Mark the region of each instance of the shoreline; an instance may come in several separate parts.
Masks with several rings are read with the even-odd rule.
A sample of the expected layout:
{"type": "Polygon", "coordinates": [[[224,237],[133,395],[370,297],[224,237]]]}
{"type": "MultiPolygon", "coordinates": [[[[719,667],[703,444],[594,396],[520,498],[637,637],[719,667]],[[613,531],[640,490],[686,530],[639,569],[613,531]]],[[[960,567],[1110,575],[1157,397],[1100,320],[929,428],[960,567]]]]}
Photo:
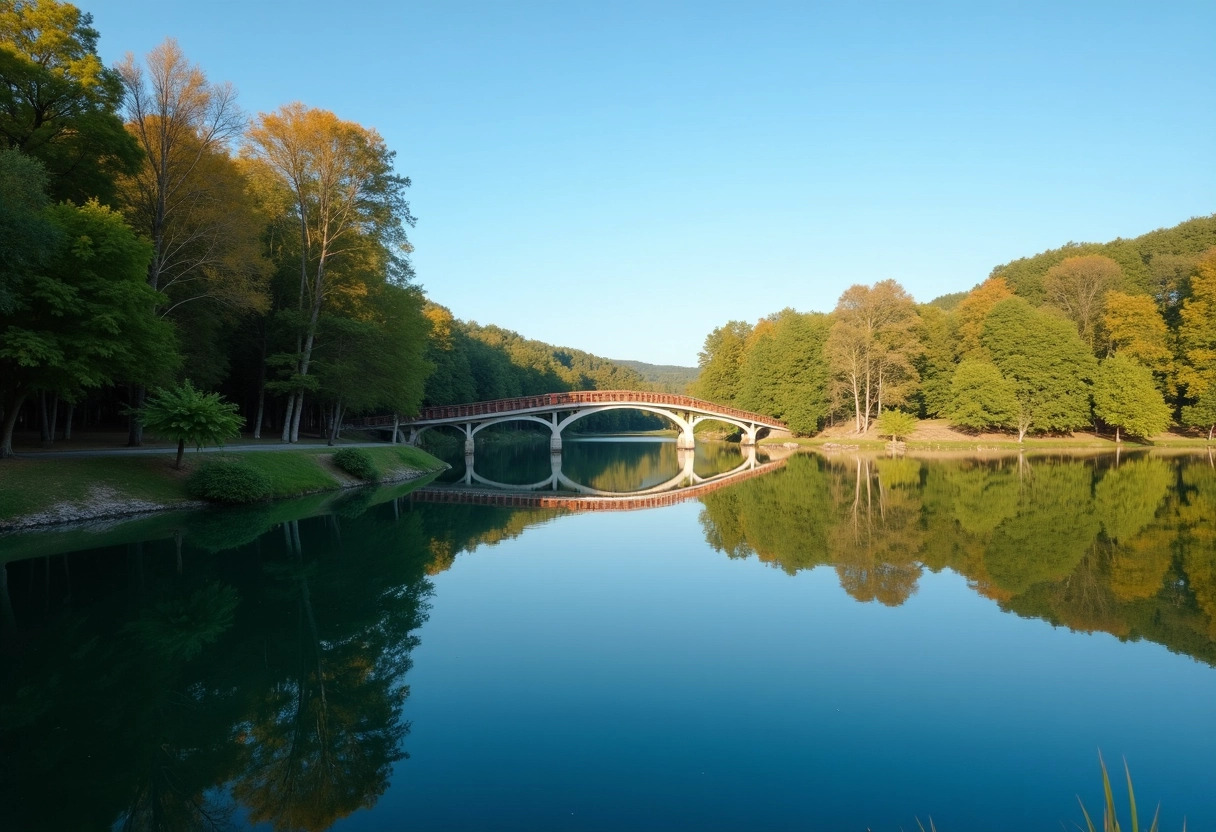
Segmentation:
{"type": "Polygon", "coordinates": [[[98,522],[125,520],[178,511],[263,505],[300,497],[411,482],[446,469],[448,464],[421,450],[400,444],[368,448],[383,473],[376,481],[364,481],[348,475],[331,464],[332,454],[341,447],[309,446],[288,449],[222,450],[207,453],[208,459],[265,463],[261,456],[274,457],[276,464],[265,467],[274,488],[271,499],[232,506],[193,499],[186,492],[186,477],[203,461],[193,454],[181,472],[170,467],[173,452],[132,455],[44,458],[33,455],[0,463],[0,535],[57,530],[98,522]],[[282,459],[291,460],[288,466],[277,464],[282,459]]]}

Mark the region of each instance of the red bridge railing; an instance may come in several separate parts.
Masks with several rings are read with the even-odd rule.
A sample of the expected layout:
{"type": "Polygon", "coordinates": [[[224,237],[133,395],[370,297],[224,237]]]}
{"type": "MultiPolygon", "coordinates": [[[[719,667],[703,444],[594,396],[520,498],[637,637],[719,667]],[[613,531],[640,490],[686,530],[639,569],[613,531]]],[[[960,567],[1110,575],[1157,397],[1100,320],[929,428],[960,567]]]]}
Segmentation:
{"type": "Polygon", "coordinates": [[[767,425],[786,427],[781,421],[765,415],[724,406],[687,396],[661,393],[629,391],[578,391],[511,398],[457,405],[447,405],[424,408],[417,418],[407,421],[424,421],[453,418],[467,418],[541,408],[595,404],[636,403],[656,404],[677,408],[694,408],[767,425]]]}

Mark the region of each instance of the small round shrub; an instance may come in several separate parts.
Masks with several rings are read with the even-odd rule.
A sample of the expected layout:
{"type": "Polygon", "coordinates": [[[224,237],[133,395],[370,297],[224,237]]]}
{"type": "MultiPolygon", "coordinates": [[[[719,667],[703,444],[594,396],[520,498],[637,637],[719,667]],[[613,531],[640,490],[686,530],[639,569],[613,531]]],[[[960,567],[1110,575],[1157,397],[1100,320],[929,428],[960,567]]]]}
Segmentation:
{"type": "Polygon", "coordinates": [[[370,455],[364,450],[357,448],[344,448],[334,453],[333,462],[338,468],[354,477],[367,481],[373,481],[379,479],[379,473],[370,455]]]}
{"type": "Polygon", "coordinates": [[[214,502],[234,504],[249,503],[267,499],[271,494],[271,482],[265,474],[245,464],[237,462],[212,462],[201,467],[187,479],[187,491],[193,497],[214,502]]]}

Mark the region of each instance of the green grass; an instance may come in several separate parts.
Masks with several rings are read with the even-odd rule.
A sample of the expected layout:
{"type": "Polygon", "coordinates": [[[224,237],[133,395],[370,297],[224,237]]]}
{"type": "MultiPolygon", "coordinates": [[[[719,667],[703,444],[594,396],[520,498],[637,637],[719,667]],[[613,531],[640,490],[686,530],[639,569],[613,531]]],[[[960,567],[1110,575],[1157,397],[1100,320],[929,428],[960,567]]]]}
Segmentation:
{"type": "MultiPolygon", "coordinates": [[[[271,496],[276,499],[335,490],[345,484],[321,458],[330,455],[334,449],[323,446],[306,446],[289,450],[226,452],[207,454],[188,454],[183,472],[172,469],[173,454],[45,459],[32,457],[0,460],[0,522],[48,510],[59,503],[83,503],[100,489],[108,492],[114,500],[143,500],[170,506],[190,501],[184,485],[189,471],[209,461],[238,460],[264,474],[271,480],[271,496]]],[[[398,479],[407,472],[438,470],[443,463],[421,450],[406,445],[366,448],[385,479],[398,479]]]]}

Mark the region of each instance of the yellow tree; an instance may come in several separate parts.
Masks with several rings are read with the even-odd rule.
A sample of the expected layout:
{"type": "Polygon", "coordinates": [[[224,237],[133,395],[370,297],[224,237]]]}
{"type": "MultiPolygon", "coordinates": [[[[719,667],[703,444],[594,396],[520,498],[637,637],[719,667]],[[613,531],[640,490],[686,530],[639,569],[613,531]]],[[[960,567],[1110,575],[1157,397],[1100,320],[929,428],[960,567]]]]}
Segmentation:
{"type": "Polygon", "coordinates": [[[982,351],[981,340],[985,321],[989,313],[996,304],[1014,294],[1009,288],[1003,277],[990,277],[970,292],[958,305],[953,313],[956,319],[958,336],[956,344],[956,356],[961,359],[978,357],[982,351]]]}
{"type": "Polygon", "coordinates": [[[1207,252],[1200,260],[1191,281],[1191,296],[1183,303],[1179,333],[1182,351],[1182,364],[1178,372],[1178,380],[1181,385],[1185,385],[1187,397],[1198,398],[1216,388],[1216,248],[1207,252]]]}
{"type": "Polygon", "coordinates": [[[321,311],[332,288],[331,275],[347,270],[376,270],[381,279],[405,278],[409,272],[405,258],[410,249],[403,225],[414,223],[404,193],[410,182],[393,171],[393,155],[376,131],[342,120],[329,111],[309,108],[297,102],[260,116],[248,133],[247,154],[261,171],[290,194],[292,222],[298,228],[299,272],[296,339],[282,439],[286,442],[297,441],[305,393],[316,386],[309,373],[321,311]]]}
{"type": "Polygon", "coordinates": [[[865,433],[875,415],[886,406],[902,404],[920,378],[912,362],[920,349],[916,329],[918,320],[915,303],[910,295],[894,280],[886,280],[869,287],[855,284],[843,293],[833,313],[834,320],[825,348],[828,363],[843,394],[852,400],[857,433],[865,433]]]}
{"type": "Polygon", "coordinates": [[[1172,352],[1170,348],[1168,327],[1150,296],[1132,295],[1119,291],[1111,291],[1107,293],[1103,323],[1109,345],[1109,352],[1119,354],[1131,359],[1164,378],[1168,376],[1172,363],[1172,352]]]}

